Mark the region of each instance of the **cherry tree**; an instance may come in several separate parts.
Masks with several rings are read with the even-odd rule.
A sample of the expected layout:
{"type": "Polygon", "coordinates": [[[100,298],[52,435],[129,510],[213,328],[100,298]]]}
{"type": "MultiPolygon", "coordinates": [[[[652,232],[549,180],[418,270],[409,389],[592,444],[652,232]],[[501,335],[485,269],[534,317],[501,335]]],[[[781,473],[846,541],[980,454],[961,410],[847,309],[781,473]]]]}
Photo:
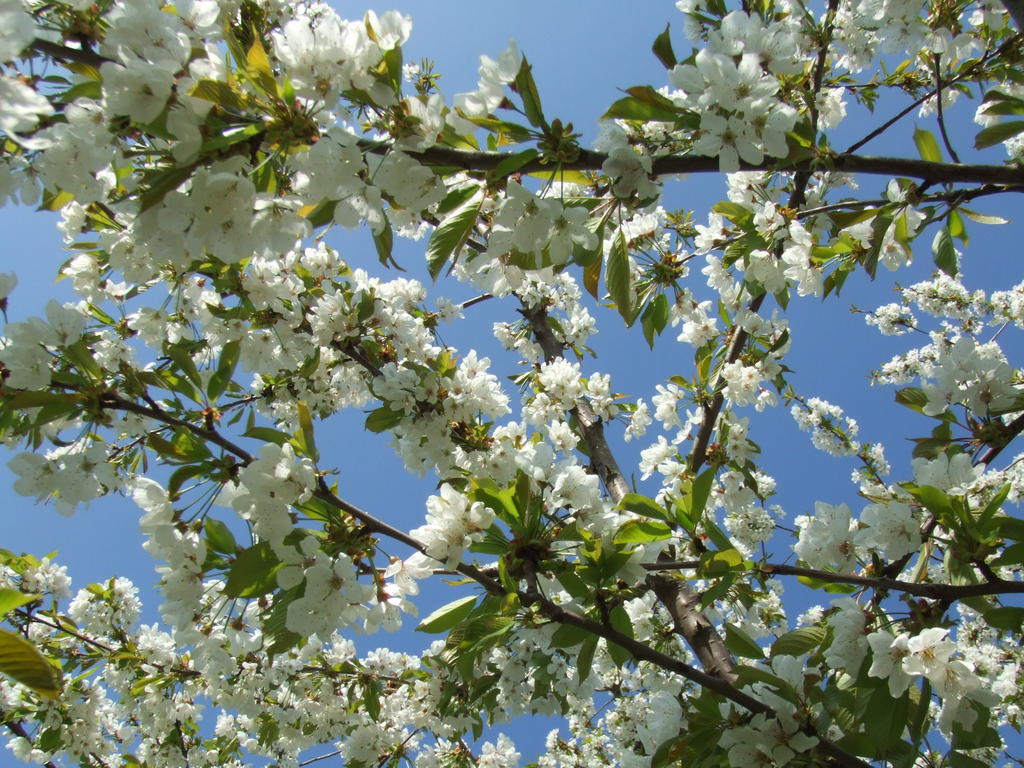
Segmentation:
{"type": "MultiPolygon", "coordinates": [[[[511,739],[483,729],[532,712],[563,716],[537,760],[538,766],[797,765],[983,766],[1014,759],[1006,744],[1022,723],[1021,665],[1024,462],[1009,449],[1024,427],[1024,380],[1002,349],[1024,326],[1024,282],[978,291],[961,279],[988,227],[1004,224],[985,204],[1024,189],[1024,48],[1017,3],[768,0],[731,9],[719,0],[680,0],[651,49],[666,71],[662,82],[631,87],[607,109],[592,148],[542,98],[528,60],[515,46],[481,59],[476,90],[445,96],[432,69],[402,59],[413,21],[396,11],[346,20],[325,3],[282,0],[0,0],[0,201],[57,211],[69,257],[60,270],[78,298],[3,328],[0,424],[19,492],[67,513],[111,493],[131,498],[160,576],[162,623],[141,626],[139,589],[119,575],[72,593],[66,569],[40,553],[1,552],[0,706],[14,756],[50,766],[294,766],[322,760],[353,766],[514,766],[522,757],[511,739]],[[904,337],[903,351],[871,374],[916,421],[912,442],[867,441],[841,406],[795,387],[788,362],[793,304],[838,300],[849,277],[904,271],[914,258],[935,270],[862,316],[879,334],[904,337]],[[414,527],[390,509],[363,509],[347,499],[328,449],[332,417],[346,410],[364,414],[366,432],[386,434],[408,471],[437,481],[414,527]],[[758,446],[761,420],[783,408],[820,450],[853,467],[853,486],[785,511],[758,446]],[[587,344],[599,325],[629,327],[631,343],[659,349],[676,369],[647,394],[624,396],[587,344]],[[357,650],[352,637],[408,625],[434,636],[422,654],[357,650]],[[725,180],[727,197],[704,211],[666,208],[671,188],[711,176],[725,180]],[[473,323],[480,304],[505,313],[476,350],[447,345],[443,328],[473,323]],[[378,269],[353,268],[328,239],[334,229],[362,229],[378,269]],[[848,116],[899,103],[852,144],[833,143],[848,116]],[[445,607],[415,618],[421,582],[455,582],[445,607]],[[400,238],[418,242],[427,278],[405,277],[393,251],[400,238]],[[866,156],[861,148],[884,133],[913,148],[909,157],[866,156]]],[[[19,301],[14,273],[0,275],[1,307],[19,301]]]]}

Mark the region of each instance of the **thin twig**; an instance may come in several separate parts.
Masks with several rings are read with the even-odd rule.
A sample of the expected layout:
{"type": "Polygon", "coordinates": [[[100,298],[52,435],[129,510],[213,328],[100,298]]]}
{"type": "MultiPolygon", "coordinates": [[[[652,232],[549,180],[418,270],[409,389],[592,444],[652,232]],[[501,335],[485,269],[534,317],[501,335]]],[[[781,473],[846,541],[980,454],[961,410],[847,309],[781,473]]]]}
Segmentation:
{"type": "Polygon", "coordinates": [[[301,767],[309,765],[328,758],[341,755],[342,751],[340,749],[329,753],[300,762],[297,765],[301,767]]]}
{"type": "Polygon", "coordinates": [[[483,294],[463,302],[460,306],[463,310],[467,309],[475,305],[494,298],[491,294],[483,294]]]}
{"type": "MultiPolygon", "coordinates": [[[[321,478],[319,488],[312,494],[317,498],[342,511],[363,523],[368,532],[386,536],[402,543],[419,552],[429,555],[427,548],[424,544],[411,536],[356,506],[340,498],[328,488],[325,481],[321,478]]],[[[455,569],[460,573],[478,582],[491,594],[502,595],[507,593],[500,583],[483,573],[476,567],[466,564],[458,564],[455,569]]]]}
{"type": "Polygon", "coordinates": [[[254,460],[254,456],[223,436],[215,430],[206,428],[178,418],[171,415],[155,404],[148,406],[143,406],[127,400],[112,392],[106,392],[99,397],[99,407],[107,409],[121,410],[146,416],[160,422],[186,429],[201,438],[217,445],[233,454],[244,463],[248,464],[254,460]]]}
{"type": "MultiPolygon", "coordinates": [[[[958,206],[977,198],[995,194],[1003,194],[1007,192],[1006,188],[992,185],[984,185],[973,189],[952,191],[926,195],[916,198],[916,205],[931,203],[945,203],[958,206]]],[[[816,215],[829,213],[835,211],[863,209],[891,204],[891,200],[882,198],[869,200],[848,200],[798,211],[792,218],[796,220],[802,220],[816,215]]]]}
{"type": "Polygon", "coordinates": [[[949,154],[951,159],[956,163],[960,163],[959,157],[952,145],[948,135],[944,118],[942,84],[940,64],[941,54],[935,53],[933,60],[933,64],[936,83],[935,91],[937,124],[946,149],[949,154]]]}
{"type": "MultiPolygon", "coordinates": [[[[847,148],[843,155],[850,156],[860,148],[887,130],[893,125],[937,93],[935,88],[917,99],[893,117],[883,123],[864,137],[847,148]]],[[[992,51],[987,52],[972,66],[960,73],[945,85],[950,85],[973,74],[975,70],[1017,43],[1016,38],[1011,38],[992,51]]]]}
{"type": "MultiPolygon", "coordinates": [[[[31,744],[32,743],[28,733],[20,721],[15,721],[11,720],[4,723],[11,732],[27,741],[31,744]]],[[[50,760],[42,764],[47,768],[58,768],[56,764],[50,760]]]]}
{"type": "Polygon", "coordinates": [[[56,619],[52,622],[22,609],[16,609],[14,613],[31,622],[36,622],[50,627],[75,638],[88,645],[93,646],[107,653],[114,653],[115,649],[99,641],[81,634],[64,626],[56,619]]]}

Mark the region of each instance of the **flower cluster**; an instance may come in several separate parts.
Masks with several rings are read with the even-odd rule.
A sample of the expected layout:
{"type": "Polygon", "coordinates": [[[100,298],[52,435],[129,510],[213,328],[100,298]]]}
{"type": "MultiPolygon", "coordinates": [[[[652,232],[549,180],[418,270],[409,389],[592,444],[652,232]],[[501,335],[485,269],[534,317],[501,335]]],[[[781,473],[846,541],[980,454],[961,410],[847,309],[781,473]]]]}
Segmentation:
{"type": "Polygon", "coordinates": [[[346,20],[323,1],[0,0],[0,199],[56,210],[69,257],[59,270],[76,299],[26,318],[12,274],[1,274],[0,416],[15,491],[66,512],[120,491],[138,505],[145,548],[157,562],[162,623],[143,624],[139,589],[120,576],[73,593],[67,573],[51,559],[0,551],[6,621],[25,665],[0,664],[0,706],[14,756],[39,763],[183,765],[304,764],[325,744],[349,765],[508,767],[523,755],[504,734],[476,745],[466,735],[515,715],[563,715],[538,766],[728,763],[732,766],[993,760],[1008,726],[1020,726],[1020,612],[1005,596],[1020,591],[1024,468],[1002,454],[1023,430],[1024,388],[1009,335],[1024,328],[1024,285],[973,288],[967,227],[1002,221],[964,206],[1020,185],[1019,169],[935,162],[958,134],[944,128],[958,94],[985,93],[976,148],[1000,143],[1019,156],[1021,97],[1007,17],[991,3],[936,9],[903,0],[852,0],[817,10],[780,1],[738,11],[703,0],[679,0],[693,54],[679,61],[668,30],[654,42],[668,85],[630,88],[609,110],[591,152],[551,110],[516,45],[480,62],[477,89],[446,99],[430,64],[403,61],[412,20],[395,11],[346,20]],[[860,278],[921,267],[921,242],[938,271],[916,276],[866,319],[902,351],[874,374],[927,428],[908,443],[859,442],[857,421],[813,392],[799,363],[803,311],[860,278]],[[332,459],[353,418],[386,440],[411,474],[431,476],[424,514],[348,500],[358,482],[332,459]],[[923,120],[937,113],[944,146],[922,127],[913,133],[921,160],[900,164],[856,154],[877,132],[839,153],[832,130],[888,93],[911,94],[923,120]],[[848,496],[836,488],[808,514],[810,482],[769,474],[781,443],[766,425],[781,404],[818,449],[855,465],[848,496]],[[420,631],[447,634],[418,655],[357,648],[346,635],[399,629],[438,570],[476,588],[423,618],[420,631]],[[670,209],[662,196],[675,169],[708,170],[717,162],[727,191],[705,216],[670,209]],[[592,356],[598,320],[622,323],[655,350],[658,381],[643,380],[634,354],[592,356]],[[843,596],[793,618],[789,577],[843,596]],[[905,64],[881,77],[858,74],[902,51],[905,64]],[[897,720],[882,730],[870,710],[883,700],[897,720]],[[860,173],[897,177],[862,195],[860,173]],[[424,263],[410,264],[398,241],[419,241],[424,263]],[[933,731],[950,741],[948,755],[928,752],[933,731]],[[368,230],[365,240],[335,238],[334,227],[368,230]]]}

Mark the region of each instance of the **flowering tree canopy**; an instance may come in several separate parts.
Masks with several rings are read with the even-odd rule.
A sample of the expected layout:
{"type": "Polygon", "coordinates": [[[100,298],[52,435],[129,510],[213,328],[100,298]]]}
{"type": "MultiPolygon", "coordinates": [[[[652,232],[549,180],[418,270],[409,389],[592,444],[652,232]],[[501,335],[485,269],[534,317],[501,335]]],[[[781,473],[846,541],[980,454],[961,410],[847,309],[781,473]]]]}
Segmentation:
{"type": "MultiPolygon", "coordinates": [[[[109,493],[132,498],[160,577],[162,624],[141,625],[137,588],[121,577],[71,593],[65,570],[47,557],[1,551],[0,708],[15,756],[46,765],[190,767],[342,760],[346,766],[513,766],[521,757],[507,735],[481,742],[484,727],[532,712],[565,716],[537,760],[540,766],[986,766],[1001,758],[1021,719],[1024,463],[1008,449],[1024,428],[1024,379],[1002,350],[1024,326],[1024,283],[970,290],[962,276],[986,227],[1007,222],[983,210],[991,198],[1024,191],[1024,45],[1015,3],[877,0],[766,0],[732,9],[720,0],[684,0],[652,45],[665,79],[629,89],[608,107],[592,149],[541,95],[527,59],[515,46],[481,60],[477,90],[445,97],[431,68],[402,60],[413,22],[396,11],[346,20],[325,3],[282,0],[0,0],[0,201],[58,211],[69,257],[61,269],[78,301],[46,304],[44,316],[7,322],[0,343],[0,425],[19,492],[67,512],[109,493]],[[904,351],[872,373],[916,419],[912,442],[865,441],[841,407],[795,387],[788,360],[794,304],[835,300],[851,275],[903,270],[915,258],[935,271],[863,317],[882,334],[905,337],[904,351]],[[361,411],[367,432],[385,433],[409,472],[437,480],[419,520],[350,502],[328,449],[332,415],[361,411]],[[784,511],[760,452],[759,420],[785,408],[818,448],[853,466],[853,487],[784,511]],[[674,369],[652,392],[623,396],[587,346],[598,324],[630,327],[631,343],[658,349],[674,369]],[[435,641],[421,654],[356,650],[352,634],[396,629],[415,610],[421,582],[456,582],[449,603],[414,622],[435,641]],[[481,352],[447,345],[443,328],[472,322],[482,306],[506,313],[492,330],[501,371],[481,352]],[[705,212],[666,208],[678,174],[725,179],[726,197],[705,212]],[[376,248],[355,267],[325,237],[335,227],[368,231],[376,248]],[[400,238],[419,241],[426,279],[403,277],[393,249],[400,238]],[[847,114],[886,104],[854,143],[839,142],[847,114]],[[861,148],[881,135],[897,135],[909,156],[866,156],[861,148]],[[952,125],[954,103],[978,125],[952,125]]],[[[0,276],[2,308],[19,301],[13,273],[0,276]]]]}

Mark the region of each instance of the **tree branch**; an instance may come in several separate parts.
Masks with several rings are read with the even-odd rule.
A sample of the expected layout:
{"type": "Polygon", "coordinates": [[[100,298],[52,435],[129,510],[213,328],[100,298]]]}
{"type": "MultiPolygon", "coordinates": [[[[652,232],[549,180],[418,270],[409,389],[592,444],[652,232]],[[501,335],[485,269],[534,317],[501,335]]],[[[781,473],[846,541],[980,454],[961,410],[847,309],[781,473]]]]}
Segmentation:
{"type": "MultiPolygon", "coordinates": [[[[369,532],[383,535],[398,541],[421,553],[429,556],[426,546],[416,539],[334,494],[326,485],[325,481],[321,478],[319,488],[314,492],[314,496],[360,521],[369,532]]],[[[501,584],[472,565],[458,564],[455,569],[460,573],[478,582],[491,594],[502,595],[508,593],[501,584]]]]}
{"type": "MultiPolygon", "coordinates": [[[[595,470],[605,485],[613,501],[617,503],[629,492],[629,487],[605,438],[602,423],[588,403],[580,400],[571,412],[579,422],[584,439],[590,452],[590,457],[595,470]]],[[[530,308],[524,305],[520,312],[528,321],[547,362],[563,356],[564,347],[555,337],[547,318],[546,310],[540,306],[530,308]]]]}
{"type": "MultiPolygon", "coordinates": [[[[814,160],[796,162],[783,167],[778,161],[767,161],[756,164],[740,161],[740,170],[782,170],[806,173],[831,170],[876,175],[900,175],[932,182],[997,184],[1005,186],[1024,186],[1024,169],[1006,165],[991,165],[929,162],[904,158],[859,156],[850,153],[874,136],[874,132],[842,155],[826,154],[814,160]]],[[[426,165],[455,167],[467,171],[491,171],[509,156],[506,152],[468,151],[438,145],[419,152],[406,150],[407,154],[417,157],[426,165]]],[[[718,158],[688,155],[671,155],[652,158],[652,176],[686,173],[721,173],[718,158]]],[[[28,47],[60,61],[75,61],[98,67],[110,60],[90,50],[74,48],[38,39],[28,47]]],[[[599,171],[607,159],[607,154],[581,148],[576,160],[561,163],[558,167],[565,170],[599,171]]],[[[391,144],[361,139],[360,145],[364,152],[382,154],[392,150],[391,144]]],[[[518,170],[521,174],[554,170],[551,165],[536,159],[521,166],[518,170]]],[[[884,126],[883,129],[931,96],[931,92],[884,126]]],[[[1007,7],[1024,8],[1024,0],[1004,0],[1007,7]]]]}
{"type": "MultiPolygon", "coordinates": [[[[759,163],[740,162],[740,171],[772,170],[809,173],[827,171],[916,178],[935,183],[989,183],[1013,187],[1024,186],[1024,169],[1008,165],[992,165],[934,162],[897,157],[823,154],[819,159],[785,164],[778,160],[759,163]]],[[[490,171],[508,157],[507,153],[499,152],[458,150],[442,146],[435,146],[419,152],[406,151],[426,165],[456,168],[467,171],[490,171]]],[[[718,158],[692,155],[669,155],[653,158],[651,176],[659,176],[686,173],[721,173],[718,158]]],[[[578,159],[557,166],[564,170],[599,171],[607,158],[607,154],[581,148],[578,159]]],[[[534,159],[517,169],[522,173],[533,173],[554,170],[550,165],[534,159]]],[[[383,153],[390,149],[390,145],[382,147],[379,143],[362,142],[364,152],[383,153]]]]}
{"type": "Polygon", "coordinates": [[[1002,0],[1002,3],[1011,16],[1019,32],[1024,32],[1024,0],[1002,0]]]}
{"type": "MultiPolygon", "coordinates": [[[[943,203],[955,207],[984,196],[1006,193],[1006,188],[993,185],[984,185],[971,189],[949,191],[924,195],[914,199],[918,204],[937,203],[943,203]]],[[[887,205],[893,202],[887,199],[879,198],[864,200],[847,200],[798,211],[792,218],[799,220],[803,220],[819,214],[847,210],[857,210],[887,205]]]]}
{"type": "Polygon", "coordinates": [[[102,64],[113,60],[87,49],[74,48],[44,40],[36,39],[29,45],[29,49],[34,50],[58,61],[67,62],[75,62],[89,65],[98,69],[102,64]]]}
{"type": "MultiPolygon", "coordinates": [[[[734,662],[721,636],[700,609],[700,598],[683,580],[653,576],[648,581],[672,618],[674,627],[687,642],[699,660],[704,669],[724,680],[731,681],[734,662]]],[[[629,487],[605,437],[602,422],[585,401],[579,400],[572,412],[580,425],[594,468],[603,481],[613,501],[617,503],[629,492],[629,487]]],[[[546,311],[540,306],[532,308],[525,307],[520,311],[528,321],[547,361],[560,357],[565,349],[555,337],[548,322],[546,311]]]]}
{"type": "Polygon", "coordinates": [[[248,464],[254,460],[254,456],[213,429],[208,429],[173,416],[155,405],[144,406],[125,399],[112,392],[106,392],[99,397],[99,404],[101,408],[126,411],[149,417],[162,423],[186,429],[202,439],[215,444],[233,454],[244,463],[248,464]]]}
{"type": "MultiPolygon", "coordinates": [[[[11,732],[27,741],[31,744],[32,742],[28,733],[20,721],[9,720],[4,723],[11,732]]],[[[42,764],[47,768],[58,768],[56,764],[50,760],[42,764]]]]}
{"type": "MultiPolygon", "coordinates": [[[[563,608],[546,600],[540,600],[538,604],[542,613],[554,621],[583,629],[618,645],[628,651],[636,659],[649,662],[661,668],[675,673],[737,704],[755,714],[764,714],[773,718],[778,715],[771,707],[761,702],[719,677],[703,671],[674,658],[600,623],[563,608]]],[[[869,768],[869,764],[840,748],[808,727],[805,731],[818,739],[817,748],[846,768],[869,768]]]]}
{"type": "Polygon", "coordinates": [[[755,714],[775,715],[772,708],[735,687],[729,682],[670,656],[615,630],[611,627],[566,609],[542,598],[538,604],[542,614],[553,621],[577,627],[618,645],[628,651],[635,659],[649,662],[667,671],[673,672],[737,704],[755,714]]]}
{"type": "Polygon", "coordinates": [[[1024,429],[1024,414],[1020,414],[1004,428],[1003,441],[999,444],[991,446],[987,452],[983,454],[978,462],[987,466],[991,464],[994,460],[1024,429]]]}
{"type": "Polygon", "coordinates": [[[732,683],[736,682],[735,663],[721,636],[701,611],[699,595],[680,579],[657,573],[653,573],[645,580],[670,614],[676,632],[686,639],[704,669],[714,677],[732,683]]]}
{"type": "MultiPolygon", "coordinates": [[[[907,582],[887,577],[870,577],[839,573],[777,563],[764,563],[749,569],[753,572],[768,576],[776,574],[802,576],[833,583],[849,584],[879,590],[898,591],[924,598],[952,601],[975,597],[1005,594],[1024,594],[1024,583],[999,579],[976,584],[958,585],[907,582]]],[[[645,563],[641,566],[652,572],[674,570],[695,570],[701,567],[701,561],[670,561],[645,563]]]]}
{"type": "Polygon", "coordinates": [[[36,622],[52,628],[64,633],[77,639],[84,644],[92,646],[106,653],[111,654],[115,653],[115,649],[99,641],[63,626],[57,618],[52,621],[47,620],[25,610],[19,608],[14,611],[15,614],[30,622],[36,622]]]}

